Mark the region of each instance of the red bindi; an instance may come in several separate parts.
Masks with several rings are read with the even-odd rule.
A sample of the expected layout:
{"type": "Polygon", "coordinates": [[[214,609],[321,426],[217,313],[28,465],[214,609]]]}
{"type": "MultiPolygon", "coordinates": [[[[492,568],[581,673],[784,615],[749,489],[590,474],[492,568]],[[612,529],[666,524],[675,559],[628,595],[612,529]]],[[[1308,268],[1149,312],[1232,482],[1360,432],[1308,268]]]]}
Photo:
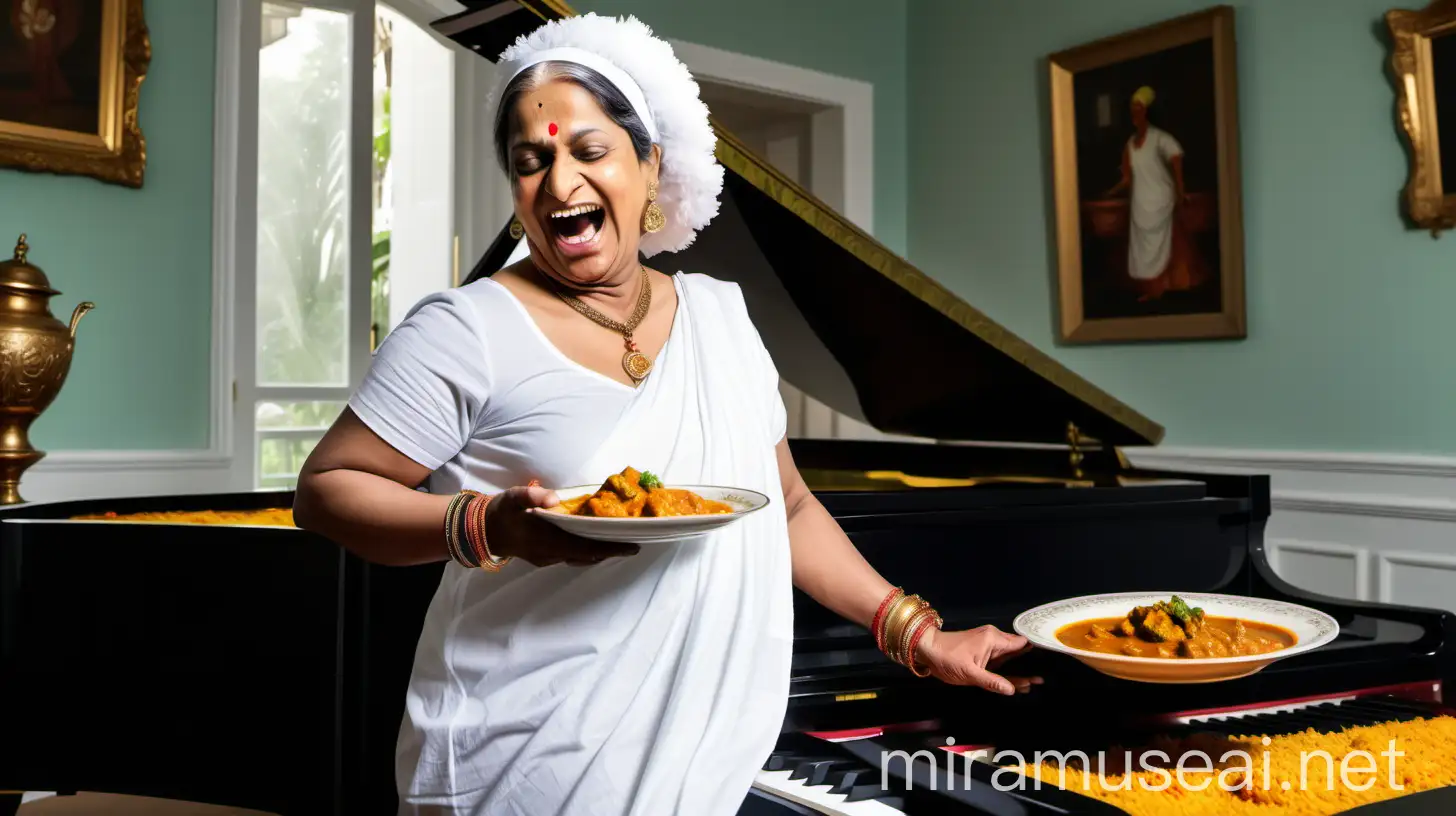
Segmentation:
{"type": "Polygon", "coordinates": [[[558,128],[557,124],[553,122],[549,124],[548,129],[548,134],[554,137],[558,132],[558,128]]]}

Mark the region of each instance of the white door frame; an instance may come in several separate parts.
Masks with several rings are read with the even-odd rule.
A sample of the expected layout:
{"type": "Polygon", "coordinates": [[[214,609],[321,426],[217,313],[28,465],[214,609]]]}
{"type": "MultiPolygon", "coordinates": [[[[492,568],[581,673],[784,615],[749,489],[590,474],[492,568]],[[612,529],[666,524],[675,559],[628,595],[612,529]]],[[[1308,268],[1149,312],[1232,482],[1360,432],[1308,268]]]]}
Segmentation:
{"type": "Polygon", "coordinates": [[[873,233],[874,143],[873,98],[874,86],[870,83],[679,40],[670,40],[676,55],[698,79],[825,105],[830,108],[811,117],[811,152],[813,164],[810,170],[815,195],[868,233],[873,233]]]}

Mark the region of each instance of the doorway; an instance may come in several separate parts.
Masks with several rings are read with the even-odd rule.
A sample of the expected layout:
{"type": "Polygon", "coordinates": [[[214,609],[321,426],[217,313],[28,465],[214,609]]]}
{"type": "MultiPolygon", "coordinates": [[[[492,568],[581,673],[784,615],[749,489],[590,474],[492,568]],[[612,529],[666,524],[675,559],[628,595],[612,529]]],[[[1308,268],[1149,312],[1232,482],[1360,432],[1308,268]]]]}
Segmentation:
{"type": "MultiPolygon", "coordinates": [[[[701,97],[715,118],[752,151],[820,199],[843,213],[847,183],[844,156],[846,117],[841,105],[791,96],[698,75],[701,97]]],[[[787,433],[792,438],[887,439],[891,437],[864,423],[829,408],[782,378],[779,385],[787,413],[787,433]]]]}

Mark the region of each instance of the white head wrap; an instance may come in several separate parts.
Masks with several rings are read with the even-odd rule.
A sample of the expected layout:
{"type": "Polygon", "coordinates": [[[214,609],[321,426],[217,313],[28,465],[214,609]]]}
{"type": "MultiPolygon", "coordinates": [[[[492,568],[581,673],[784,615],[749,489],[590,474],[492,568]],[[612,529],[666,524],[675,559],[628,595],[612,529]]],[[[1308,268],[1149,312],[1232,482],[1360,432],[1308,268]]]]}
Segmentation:
{"type": "Polygon", "coordinates": [[[639,248],[647,258],[663,251],[678,251],[690,246],[697,234],[718,212],[724,172],[713,156],[717,141],[708,119],[708,110],[688,69],[675,56],[669,43],[654,36],[647,26],[634,17],[617,19],[588,14],[549,22],[520,38],[500,55],[498,84],[491,98],[491,110],[498,107],[506,85],[524,70],[547,61],[573,62],[596,71],[621,91],[662,151],[657,202],[667,219],[662,231],[643,234],[639,248]]]}

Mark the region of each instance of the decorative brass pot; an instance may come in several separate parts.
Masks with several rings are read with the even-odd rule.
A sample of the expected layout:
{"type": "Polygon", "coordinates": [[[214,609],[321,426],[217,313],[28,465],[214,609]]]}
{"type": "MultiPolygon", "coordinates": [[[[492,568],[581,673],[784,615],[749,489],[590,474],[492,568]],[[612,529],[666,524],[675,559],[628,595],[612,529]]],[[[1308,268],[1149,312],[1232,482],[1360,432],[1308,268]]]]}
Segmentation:
{"type": "Polygon", "coordinates": [[[18,489],[22,473],[45,456],[31,446],[28,437],[29,427],[57,396],[69,372],[78,322],[95,304],[86,301],[77,305],[67,326],[54,317],[49,308],[49,299],[60,292],[51,288],[42,270],[28,263],[26,235],[20,235],[12,260],[0,262],[0,506],[23,502],[18,489]]]}

